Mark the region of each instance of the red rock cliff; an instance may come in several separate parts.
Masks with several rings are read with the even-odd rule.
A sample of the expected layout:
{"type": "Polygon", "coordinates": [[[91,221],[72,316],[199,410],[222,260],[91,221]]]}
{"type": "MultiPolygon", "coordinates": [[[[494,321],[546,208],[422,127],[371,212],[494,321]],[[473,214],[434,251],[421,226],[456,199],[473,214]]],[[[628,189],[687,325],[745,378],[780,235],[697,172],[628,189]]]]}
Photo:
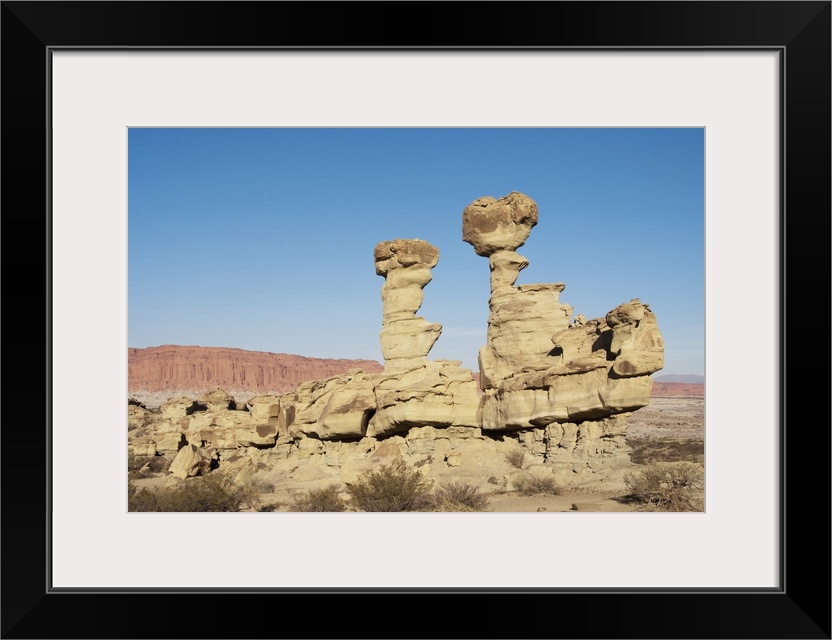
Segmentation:
{"type": "Polygon", "coordinates": [[[140,349],[128,348],[128,392],[136,391],[207,390],[218,388],[229,390],[247,390],[260,393],[285,393],[294,389],[299,382],[326,378],[358,367],[369,373],[381,372],[383,368],[378,362],[370,360],[328,359],[311,358],[294,355],[251,351],[229,348],[166,345],[140,349]]]}

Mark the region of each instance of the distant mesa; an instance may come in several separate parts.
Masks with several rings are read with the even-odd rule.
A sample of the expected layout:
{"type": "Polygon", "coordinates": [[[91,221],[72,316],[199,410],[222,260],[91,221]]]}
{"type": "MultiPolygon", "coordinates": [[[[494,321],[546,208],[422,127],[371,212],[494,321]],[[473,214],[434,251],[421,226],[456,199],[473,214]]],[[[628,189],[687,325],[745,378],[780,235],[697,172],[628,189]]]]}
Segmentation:
{"type": "Polygon", "coordinates": [[[654,376],[654,383],[651,395],[653,397],[675,397],[704,398],[704,376],[692,374],[678,375],[669,375],[654,376]]]}
{"type": "Polygon", "coordinates": [[[705,380],[704,376],[692,374],[678,375],[671,374],[669,375],[654,376],[655,382],[670,383],[702,384],[704,384],[705,380]]]}
{"type": "Polygon", "coordinates": [[[164,345],[158,347],[128,348],[128,393],[136,398],[154,404],[153,399],[162,399],[176,395],[197,395],[220,387],[243,399],[262,393],[282,394],[294,390],[300,382],[324,378],[358,368],[371,372],[381,371],[383,366],[374,360],[329,359],[305,357],[298,355],[249,351],[234,348],[164,345]]]}
{"type": "Polygon", "coordinates": [[[662,382],[654,382],[651,394],[651,397],[666,397],[689,398],[704,398],[704,384],[688,383],[662,382]]]}

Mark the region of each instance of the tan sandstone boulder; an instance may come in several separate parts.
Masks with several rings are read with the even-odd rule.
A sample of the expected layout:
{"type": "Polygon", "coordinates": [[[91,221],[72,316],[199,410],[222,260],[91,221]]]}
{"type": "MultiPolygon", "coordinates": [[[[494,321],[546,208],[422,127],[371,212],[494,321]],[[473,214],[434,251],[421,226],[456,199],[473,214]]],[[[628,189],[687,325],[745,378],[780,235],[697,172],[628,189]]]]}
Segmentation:
{"type": "Polygon", "coordinates": [[[192,398],[188,398],[184,397],[173,398],[161,404],[161,414],[163,419],[173,421],[178,420],[192,414],[196,411],[200,410],[196,403],[192,398]]]}
{"type": "Polygon", "coordinates": [[[140,405],[128,404],[128,430],[140,429],[154,422],[155,416],[144,407],[140,405]]]}
{"type": "Polygon", "coordinates": [[[197,404],[209,411],[218,412],[236,409],[236,404],[233,396],[224,390],[218,388],[202,395],[196,400],[197,404]]]}
{"type": "Polygon", "coordinates": [[[515,250],[524,244],[532,229],[538,222],[538,205],[526,195],[514,191],[506,196],[496,199],[490,196],[481,197],[469,204],[463,211],[463,241],[473,245],[477,255],[488,256],[500,250],[515,250]]]}
{"type": "Polygon", "coordinates": [[[403,371],[397,371],[374,375],[377,410],[370,423],[367,436],[383,436],[404,432],[414,427],[430,426],[435,427],[462,427],[477,428],[477,412],[480,401],[477,384],[470,370],[461,368],[459,361],[427,361],[422,365],[403,371]]]}
{"type": "Polygon", "coordinates": [[[169,470],[173,475],[182,479],[201,475],[209,471],[214,451],[209,449],[205,449],[192,445],[186,445],[179,450],[172,463],[169,470]]]}
{"type": "Polygon", "coordinates": [[[282,397],[280,406],[281,418],[290,434],[300,434],[321,439],[330,439],[361,438],[366,434],[367,426],[376,406],[376,401],[373,382],[369,376],[360,370],[355,370],[350,373],[299,385],[295,393],[282,397]]]}
{"type": "Polygon", "coordinates": [[[273,419],[277,419],[279,415],[280,396],[274,395],[259,395],[248,400],[247,405],[252,420],[261,423],[266,423],[273,419]]]}

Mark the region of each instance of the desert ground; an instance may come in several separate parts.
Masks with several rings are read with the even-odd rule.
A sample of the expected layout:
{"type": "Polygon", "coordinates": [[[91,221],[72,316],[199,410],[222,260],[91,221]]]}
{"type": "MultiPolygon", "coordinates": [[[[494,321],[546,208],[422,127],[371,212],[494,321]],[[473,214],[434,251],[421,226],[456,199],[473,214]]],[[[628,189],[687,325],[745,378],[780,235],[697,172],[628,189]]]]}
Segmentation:
{"type": "MultiPolygon", "coordinates": [[[[627,443],[632,449],[633,472],[653,463],[686,461],[704,464],[704,398],[660,397],[651,399],[651,404],[630,415],[627,443]]],[[[603,482],[585,486],[566,487],[560,495],[524,495],[504,482],[480,489],[488,503],[480,511],[491,512],[630,512],[643,510],[643,507],[629,498],[623,472],[603,482]]],[[[295,498],[303,492],[284,483],[259,485],[257,492],[241,510],[261,512],[285,512],[296,511],[295,498]]],[[[130,475],[136,488],[159,488],[179,485],[190,480],[180,480],[165,473],[151,473],[139,474],[134,471],[130,475]]],[[[436,479],[445,482],[449,478],[436,479]]]]}

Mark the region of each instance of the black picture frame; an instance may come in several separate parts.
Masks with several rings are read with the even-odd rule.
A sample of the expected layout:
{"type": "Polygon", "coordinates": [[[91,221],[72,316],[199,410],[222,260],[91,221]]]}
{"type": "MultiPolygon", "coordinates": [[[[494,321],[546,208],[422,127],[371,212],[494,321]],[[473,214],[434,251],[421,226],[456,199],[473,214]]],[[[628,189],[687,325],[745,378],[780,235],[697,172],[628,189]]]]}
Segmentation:
{"type": "Polygon", "coordinates": [[[823,354],[828,342],[830,217],[830,2],[514,2],[510,3],[82,2],[10,2],[2,2],[2,147],[3,303],[2,468],[1,614],[3,638],[434,637],[439,633],[453,637],[692,638],[830,638],[830,431],[825,407],[830,384],[802,354],[823,354]],[[53,482],[49,457],[50,399],[50,203],[49,94],[50,51],[65,48],[328,48],[333,49],[446,48],[475,50],[544,48],[609,49],[778,50],[783,84],[781,99],[781,344],[754,347],[780,349],[781,523],[780,588],[771,590],[481,590],[314,590],[274,593],[265,591],[133,592],[82,591],[62,594],[49,588],[49,482],[53,482]],[[397,623],[386,621],[391,610],[397,623]]]}

